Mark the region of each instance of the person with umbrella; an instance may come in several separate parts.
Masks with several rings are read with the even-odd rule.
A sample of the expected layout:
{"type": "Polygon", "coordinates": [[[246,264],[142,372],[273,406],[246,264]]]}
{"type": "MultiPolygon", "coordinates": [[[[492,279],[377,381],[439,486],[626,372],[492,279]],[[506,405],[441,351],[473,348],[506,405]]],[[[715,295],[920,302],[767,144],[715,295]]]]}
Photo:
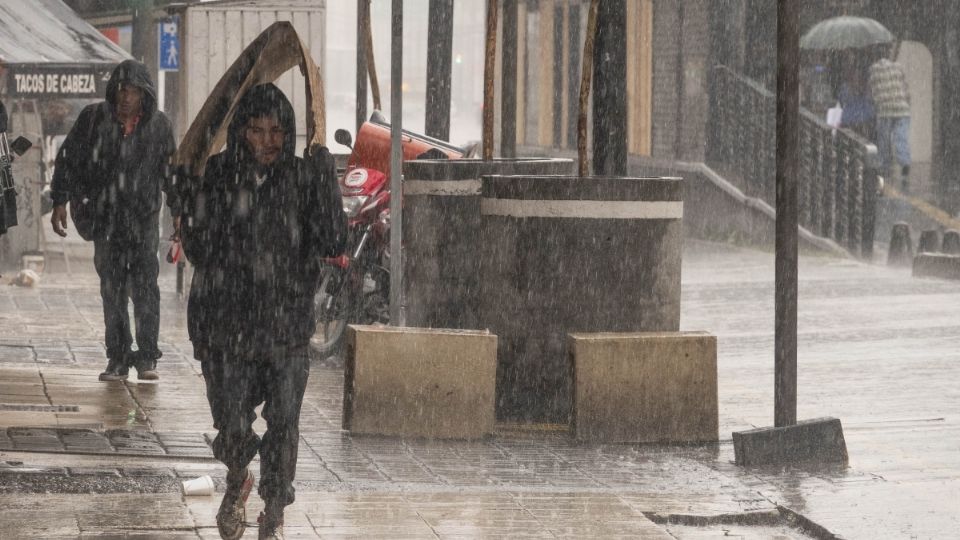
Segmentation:
{"type": "MultiPolygon", "coordinates": [[[[910,123],[909,94],[903,70],[897,63],[889,59],[894,39],[893,34],[876,20],[862,17],[840,16],[824,20],[816,24],[801,37],[801,49],[825,51],[836,53],[853,51],[878,59],[869,67],[868,84],[873,104],[873,112],[876,116],[876,138],[884,175],[890,175],[892,163],[891,146],[895,149],[897,159],[902,168],[901,173],[904,190],[908,190],[908,180],[910,165],[910,155],[907,137],[910,123]]],[[[862,103],[854,103],[861,110],[853,111],[858,114],[863,111],[862,103]]],[[[849,116],[845,109],[843,116],[849,116]]]]}
{"type": "Polygon", "coordinates": [[[870,66],[869,82],[876,108],[877,143],[883,174],[888,177],[892,171],[894,152],[901,169],[901,185],[904,193],[909,193],[909,177],[911,158],[908,138],[910,126],[910,94],[903,69],[899,63],[889,59],[893,48],[888,45],[881,45],[879,59],[870,66]]]}
{"type": "Polygon", "coordinates": [[[852,50],[847,50],[842,53],[836,64],[839,82],[835,95],[842,109],[840,126],[851,129],[856,133],[871,141],[875,140],[875,107],[871,94],[868,82],[868,70],[869,62],[865,61],[862,54],[858,54],[852,50]]]}

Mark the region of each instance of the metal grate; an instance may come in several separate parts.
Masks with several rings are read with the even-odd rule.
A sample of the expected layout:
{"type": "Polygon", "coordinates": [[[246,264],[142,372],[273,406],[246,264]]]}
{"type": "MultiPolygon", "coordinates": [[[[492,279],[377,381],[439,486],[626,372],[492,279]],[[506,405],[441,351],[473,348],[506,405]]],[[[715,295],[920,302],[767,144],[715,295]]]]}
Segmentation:
{"type": "Polygon", "coordinates": [[[24,404],[16,404],[0,403],[0,411],[31,412],[79,412],[81,408],[77,405],[46,405],[24,404]]]}

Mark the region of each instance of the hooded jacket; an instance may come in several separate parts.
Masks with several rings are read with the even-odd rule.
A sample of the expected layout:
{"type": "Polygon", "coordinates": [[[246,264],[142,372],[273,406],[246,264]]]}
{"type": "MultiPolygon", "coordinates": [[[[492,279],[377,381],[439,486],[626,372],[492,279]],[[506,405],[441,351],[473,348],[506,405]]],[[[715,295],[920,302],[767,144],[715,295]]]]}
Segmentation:
{"type": "Polygon", "coordinates": [[[157,110],[156,89],[145,65],[133,60],[125,60],[115,68],[107,84],[105,101],[85,107],[58,151],[51,188],[54,205],[63,205],[73,196],[89,197],[95,204],[95,239],[126,236],[132,233],[156,234],[155,227],[142,227],[154,223],[161,205],[161,191],[166,192],[173,215],[179,215],[178,203],[171,193],[169,160],[175,149],[175,144],[171,122],[162,111],[157,110]],[[117,93],[122,82],[142,88],[142,114],[133,132],[127,136],[123,136],[123,127],[116,114],[117,93]]]}
{"type": "Polygon", "coordinates": [[[307,160],[295,156],[295,114],[289,101],[274,84],[266,84],[251,88],[241,99],[228,130],[227,148],[209,159],[203,176],[184,190],[184,219],[180,228],[185,253],[195,268],[188,304],[188,330],[198,359],[205,360],[208,349],[243,352],[265,350],[275,346],[295,347],[307,344],[315,329],[313,300],[317,287],[322,258],[339,255],[345,247],[346,223],[332,156],[322,147],[307,160]],[[249,118],[262,116],[265,110],[276,115],[285,134],[280,155],[268,168],[259,167],[248,149],[244,134],[249,118]],[[259,172],[263,183],[256,181],[259,172]]]}

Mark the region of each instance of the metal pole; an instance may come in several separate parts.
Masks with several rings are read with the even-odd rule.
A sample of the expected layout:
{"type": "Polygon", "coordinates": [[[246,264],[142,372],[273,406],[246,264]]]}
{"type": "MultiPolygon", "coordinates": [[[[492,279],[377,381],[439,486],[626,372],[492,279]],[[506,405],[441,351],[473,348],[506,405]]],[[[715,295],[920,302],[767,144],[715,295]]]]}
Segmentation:
{"type": "Polygon", "coordinates": [[[151,79],[157,79],[159,48],[156,24],[154,17],[154,0],[136,0],[130,4],[132,11],[132,24],[131,43],[132,55],[147,66],[151,75],[151,79]]]}
{"type": "Polygon", "coordinates": [[[516,157],[517,80],[518,72],[518,0],[504,0],[503,6],[502,37],[501,94],[501,156],[507,158],[516,157]]]}
{"type": "Polygon", "coordinates": [[[356,45],[357,49],[356,62],[356,129],[355,134],[359,133],[360,128],[367,118],[367,99],[368,91],[367,87],[368,73],[366,49],[365,26],[367,19],[366,14],[370,7],[369,0],[357,0],[357,36],[356,45]]]}
{"type": "Polygon", "coordinates": [[[390,323],[398,327],[404,325],[405,313],[401,305],[402,293],[402,197],[402,149],[401,144],[402,122],[402,71],[403,31],[402,25],[403,11],[403,0],[392,0],[391,80],[391,157],[390,178],[391,198],[390,205],[391,225],[390,248],[390,323]]]}
{"type": "Polygon", "coordinates": [[[795,425],[797,414],[797,316],[798,264],[798,202],[797,198],[799,103],[799,35],[798,26],[800,0],[778,0],[777,49],[776,188],[775,337],[775,427],[795,425]]]}

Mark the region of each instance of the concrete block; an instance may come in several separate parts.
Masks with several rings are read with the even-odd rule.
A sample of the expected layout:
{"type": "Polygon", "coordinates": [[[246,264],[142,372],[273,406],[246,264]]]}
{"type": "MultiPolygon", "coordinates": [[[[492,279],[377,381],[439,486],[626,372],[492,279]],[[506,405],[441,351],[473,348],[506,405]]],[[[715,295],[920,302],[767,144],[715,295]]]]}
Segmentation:
{"type": "Polygon", "coordinates": [[[646,333],[616,333],[570,334],[568,347],[573,375],[573,420],[575,437],[579,440],[606,442],[703,442],[718,440],[717,337],[704,332],[650,332],[646,333]]]}
{"type": "Polygon", "coordinates": [[[943,233],[942,252],[949,255],[960,255],[960,232],[950,229],[943,233]]]}
{"type": "Polygon", "coordinates": [[[483,437],[493,432],[494,422],[497,337],[489,332],[392,327],[350,326],[347,330],[347,344],[344,386],[343,428],[354,434],[369,434],[408,437],[474,439],[483,437]]]}
{"type": "Polygon", "coordinates": [[[742,466],[795,464],[802,463],[847,463],[848,457],[840,419],[825,417],[799,422],[793,426],[777,427],[769,427],[733,433],[733,439],[736,464],[742,466]]]}
{"type": "Polygon", "coordinates": [[[912,235],[910,225],[905,222],[898,222],[893,225],[888,253],[888,260],[887,264],[890,266],[908,266],[911,262],[913,255],[912,235]]]}
{"type": "Polygon", "coordinates": [[[941,251],[941,243],[940,232],[936,228],[922,231],[919,239],[917,253],[936,253],[941,251]]]}
{"type": "Polygon", "coordinates": [[[960,255],[949,255],[943,254],[921,253],[914,258],[913,263],[912,275],[915,277],[929,277],[956,280],[960,280],[960,255]]]}

